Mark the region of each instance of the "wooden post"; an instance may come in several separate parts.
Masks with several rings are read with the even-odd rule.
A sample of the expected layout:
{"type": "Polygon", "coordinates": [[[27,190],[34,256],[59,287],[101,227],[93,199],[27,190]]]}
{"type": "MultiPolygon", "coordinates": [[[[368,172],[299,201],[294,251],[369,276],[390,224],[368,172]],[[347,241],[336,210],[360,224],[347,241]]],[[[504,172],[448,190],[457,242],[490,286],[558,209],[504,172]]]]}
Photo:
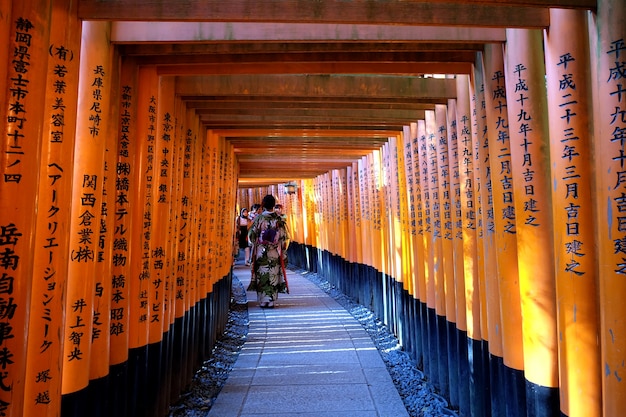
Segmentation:
{"type": "Polygon", "coordinates": [[[470,213],[463,214],[462,188],[471,187],[471,183],[467,184],[461,170],[465,169],[462,165],[463,158],[472,156],[463,154],[464,150],[459,147],[458,133],[457,128],[456,100],[450,99],[447,106],[448,151],[450,166],[450,196],[451,200],[450,219],[452,226],[452,246],[453,256],[452,261],[453,279],[450,290],[454,295],[455,303],[449,307],[455,310],[455,320],[452,327],[449,322],[449,351],[455,354],[449,358],[450,370],[450,405],[459,408],[459,388],[462,383],[460,377],[460,364],[466,360],[467,356],[466,349],[459,348],[459,341],[466,342],[466,312],[464,286],[464,245],[463,240],[464,218],[470,215],[470,219],[476,216],[470,213]]]}
{"type": "Polygon", "coordinates": [[[522,311],[523,344],[528,412],[540,415],[558,413],[558,374],[555,279],[552,216],[548,155],[545,149],[549,147],[549,140],[545,86],[545,72],[541,31],[536,30],[507,29],[505,72],[511,153],[511,165],[515,198],[516,223],[520,292],[522,311]]]}
{"type": "Polygon", "coordinates": [[[493,222],[499,285],[502,326],[502,341],[504,369],[504,386],[506,402],[505,407],[507,415],[522,417],[526,415],[526,408],[524,374],[524,361],[522,339],[522,321],[517,254],[516,223],[511,161],[511,148],[509,134],[509,117],[507,111],[507,92],[505,86],[505,77],[502,45],[486,45],[484,61],[486,116],[488,144],[482,144],[477,150],[485,155],[481,159],[488,158],[488,166],[493,198],[493,222]]]}
{"type": "Polygon", "coordinates": [[[413,178],[413,189],[412,196],[415,213],[415,234],[413,243],[414,251],[412,256],[414,260],[414,269],[416,270],[415,285],[415,291],[419,298],[419,302],[416,308],[416,317],[419,317],[418,322],[419,329],[416,329],[416,333],[419,333],[419,341],[416,341],[416,362],[422,365],[425,371],[427,367],[426,355],[428,354],[428,336],[427,319],[428,309],[427,305],[428,299],[426,282],[427,272],[427,268],[425,260],[424,238],[425,232],[425,211],[423,201],[422,185],[423,177],[420,172],[421,168],[420,161],[420,143],[418,129],[419,122],[409,124],[409,136],[413,178]]]}
{"type": "Polygon", "coordinates": [[[111,271],[110,348],[111,382],[110,399],[110,413],[115,414],[125,413],[128,398],[127,387],[129,344],[130,311],[129,307],[131,270],[130,254],[132,238],[132,212],[137,206],[136,194],[132,191],[138,186],[138,175],[134,158],[137,147],[137,67],[133,60],[124,59],[121,68],[119,93],[120,103],[118,114],[118,130],[117,161],[114,167],[115,177],[115,204],[111,209],[114,213],[113,236],[113,247],[111,271]]]}
{"type": "Polygon", "coordinates": [[[93,332],[97,298],[99,289],[95,276],[100,254],[99,246],[104,198],[103,189],[105,182],[105,151],[109,134],[111,77],[112,71],[109,38],[110,25],[104,22],[83,23],[78,101],[78,108],[73,178],[72,204],[70,222],[70,263],[68,267],[67,295],[65,311],[66,319],[64,335],[64,358],[62,388],[64,415],[77,415],[84,410],[88,400],[87,392],[81,391],[89,385],[92,345],[92,338],[99,335],[93,332]]]}
{"type": "MultiPolygon", "coordinates": [[[[462,395],[469,395],[469,402],[468,406],[472,415],[485,415],[489,412],[485,404],[485,388],[489,382],[485,377],[484,369],[483,338],[481,324],[484,319],[483,304],[484,290],[481,285],[481,277],[485,276],[480,273],[481,259],[477,258],[479,253],[475,226],[470,219],[465,225],[463,256],[464,272],[463,270],[467,327],[467,371],[469,377],[473,382],[462,395]]],[[[473,131],[472,122],[472,107],[470,95],[470,78],[465,75],[457,75],[457,128],[459,140],[466,148],[472,140],[473,131]]],[[[462,206],[472,208],[475,203],[473,194],[461,193],[462,206]]],[[[472,173],[465,173],[467,181],[467,176],[472,173]]]]}
{"type": "Polygon", "coordinates": [[[27,358],[23,415],[59,416],[61,411],[61,381],[63,341],[62,334],[64,327],[64,292],[66,280],[65,269],[69,259],[67,224],[70,214],[70,201],[72,186],[72,173],[78,87],[80,36],[80,23],[76,16],[75,5],[68,3],[52,10],[50,44],[54,46],[47,59],[48,73],[45,100],[45,115],[40,119],[48,122],[43,125],[43,135],[38,200],[38,213],[34,248],[33,285],[37,290],[32,291],[28,334],[27,358]],[[65,89],[56,88],[58,82],[66,85],[65,89]]]}
{"type": "Polygon", "coordinates": [[[457,357],[457,344],[455,336],[456,318],[455,278],[455,267],[453,247],[454,231],[452,219],[453,201],[451,194],[451,178],[450,173],[453,168],[449,156],[449,146],[447,109],[446,105],[435,105],[435,128],[434,143],[437,162],[437,169],[439,201],[440,253],[438,269],[442,271],[441,276],[445,306],[445,317],[439,325],[440,340],[439,345],[440,352],[446,352],[440,371],[441,387],[441,392],[445,397],[449,397],[451,388],[450,379],[450,373],[456,373],[453,367],[457,357]]]}
{"type": "Polygon", "coordinates": [[[594,85],[594,152],[593,171],[595,175],[595,195],[593,199],[596,205],[599,306],[601,306],[599,336],[601,352],[602,386],[602,416],[619,416],[626,408],[626,364],[624,358],[626,350],[626,304],[623,299],[626,292],[626,221],[624,199],[626,193],[624,145],[624,133],[626,129],[626,95],[624,91],[623,65],[626,54],[626,26],[624,22],[626,14],[626,4],[620,0],[599,0],[596,16],[591,15],[592,75],[596,81],[594,85]]]}
{"type": "MultiPolygon", "coordinates": [[[[7,49],[0,56],[2,95],[0,113],[2,128],[0,171],[2,175],[0,183],[0,283],[0,302],[3,307],[0,322],[3,329],[0,350],[2,354],[2,366],[0,398],[0,412],[6,416],[23,416],[29,314],[31,303],[31,287],[39,296],[36,303],[41,303],[41,298],[47,290],[46,283],[42,281],[41,270],[36,271],[39,275],[34,279],[34,259],[37,195],[40,181],[42,134],[49,127],[44,123],[46,82],[50,28],[50,1],[27,1],[4,2],[8,7],[3,11],[0,38],[6,41],[2,49],[7,49]]],[[[44,394],[40,398],[29,396],[28,401],[48,401],[44,394]]],[[[37,330],[41,336],[41,326],[37,330]]]]}
{"type": "Polygon", "coordinates": [[[558,303],[560,409],[563,415],[574,417],[599,417],[601,413],[601,381],[600,354],[597,343],[599,323],[597,297],[589,296],[597,293],[596,259],[594,255],[593,205],[591,166],[592,113],[590,80],[587,76],[587,70],[590,66],[587,31],[580,30],[587,27],[586,13],[581,11],[551,9],[551,26],[545,37],[551,160],[555,250],[556,276],[558,303]]]}
{"type": "Polygon", "coordinates": [[[458,75],[456,83],[457,96],[456,101],[456,125],[459,154],[463,156],[459,161],[461,192],[460,197],[463,219],[462,231],[463,235],[463,244],[462,251],[457,254],[462,257],[463,271],[457,277],[456,285],[457,307],[457,326],[460,332],[458,341],[459,351],[459,367],[458,404],[461,415],[471,415],[470,386],[470,375],[468,349],[469,340],[476,337],[474,330],[477,324],[475,318],[475,298],[472,291],[468,291],[467,284],[471,290],[475,287],[478,277],[478,267],[477,252],[480,245],[476,231],[481,227],[479,208],[475,208],[475,198],[484,185],[479,172],[479,165],[472,146],[472,122],[470,106],[469,75],[458,75]]]}
{"type": "Polygon", "coordinates": [[[154,146],[157,124],[157,106],[158,89],[156,67],[139,67],[138,73],[137,106],[136,152],[134,156],[134,166],[136,170],[136,186],[132,189],[132,200],[137,206],[131,211],[130,250],[131,263],[128,283],[129,289],[129,378],[130,384],[129,389],[135,391],[129,397],[129,412],[138,414],[143,413],[147,405],[147,371],[150,304],[149,251],[152,228],[152,194],[154,190],[154,146]]]}
{"type": "Polygon", "coordinates": [[[498,415],[505,414],[504,373],[503,358],[501,304],[500,299],[500,280],[497,267],[497,250],[495,242],[495,230],[492,185],[493,176],[490,164],[490,156],[488,144],[487,106],[486,78],[484,71],[483,53],[478,53],[476,58],[474,92],[476,114],[473,118],[474,151],[476,160],[474,172],[479,175],[482,183],[478,190],[475,200],[476,207],[480,216],[480,224],[478,230],[481,242],[478,249],[479,257],[479,270],[481,293],[481,331],[483,340],[488,344],[483,351],[485,379],[489,380],[487,397],[492,415],[498,415]]]}
{"type": "Polygon", "coordinates": [[[369,200],[370,202],[368,161],[369,157],[367,156],[358,161],[359,169],[360,204],[361,222],[361,229],[362,233],[361,238],[363,242],[362,249],[363,263],[367,266],[373,267],[373,259],[371,239],[367,238],[371,232],[371,218],[369,200]]]}
{"type": "Polygon", "coordinates": [[[422,317],[426,320],[428,332],[427,343],[428,354],[425,353],[424,366],[425,373],[435,381],[439,381],[439,355],[438,351],[437,314],[442,312],[446,305],[438,297],[437,285],[438,281],[435,276],[435,223],[436,219],[434,213],[433,207],[437,200],[433,197],[437,194],[431,179],[431,163],[429,151],[429,135],[433,130],[434,113],[430,112],[429,128],[425,120],[418,120],[417,130],[419,147],[420,179],[424,218],[424,233],[423,237],[424,247],[423,257],[425,264],[425,292],[427,296],[427,310],[422,317]]]}

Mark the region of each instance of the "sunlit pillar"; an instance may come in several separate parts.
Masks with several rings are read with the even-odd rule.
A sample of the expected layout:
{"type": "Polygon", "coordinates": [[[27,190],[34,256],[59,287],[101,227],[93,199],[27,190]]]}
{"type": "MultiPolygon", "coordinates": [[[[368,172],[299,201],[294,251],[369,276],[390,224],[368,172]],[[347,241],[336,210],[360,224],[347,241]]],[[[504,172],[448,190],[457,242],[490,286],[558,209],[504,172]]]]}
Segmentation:
{"type": "Polygon", "coordinates": [[[425,230],[423,197],[422,190],[422,185],[423,177],[420,172],[421,168],[420,161],[420,142],[418,136],[418,123],[416,122],[409,125],[408,139],[410,143],[410,148],[412,168],[412,206],[414,209],[415,236],[413,242],[414,249],[413,256],[413,268],[415,272],[415,289],[419,302],[416,308],[416,315],[418,323],[416,323],[416,334],[419,334],[419,340],[415,341],[416,351],[416,361],[418,365],[422,364],[424,370],[427,370],[427,364],[426,355],[428,355],[428,333],[427,320],[428,314],[426,276],[427,275],[425,258],[424,239],[425,230]]]}
{"type": "Polygon", "coordinates": [[[444,315],[439,314],[438,328],[440,357],[443,356],[443,361],[440,365],[440,381],[441,393],[449,398],[450,390],[451,357],[456,357],[456,344],[454,336],[455,331],[456,315],[454,276],[454,260],[453,245],[454,233],[452,219],[452,212],[451,181],[450,174],[451,166],[448,148],[448,134],[447,107],[443,105],[436,105],[435,110],[433,151],[436,156],[437,163],[435,173],[438,179],[438,191],[439,199],[437,203],[439,207],[438,225],[440,234],[438,239],[439,243],[438,247],[440,251],[437,256],[438,262],[437,268],[442,271],[438,278],[442,281],[438,286],[444,299],[444,315]]]}
{"type": "Polygon", "coordinates": [[[382,255],[384,246],[382,242],[383,236],[381,217],[383,215],[381,211],[383,202],[382,199],[382,180],[381,175],[382,171],[381,167],[382,163],[382,151],[376,150],[371,154],[368,177],[370,188],[370,198],[369,202],[372,233],[372,244],[373,264],[375,269],[380,272],[383,270],[383,264],[384,260],[382,255]]]}
{"type": "MultiPolygon", "coordinates": [[[[104,291],[100,278],[95,277],[103,254],[100,248],[102,212],[106,172],[105,161],[107,141],[111,133],[110,126],[112,116],[110,112],[112,68],[109,41],[109,24],[101,22],[83,22],[82,35],[78,107],[73,177],[72,206],[69,224],[70,254],[67,282],[67,294],[65,312],[66,318],[64,336],[64,358],[62,386],[64,415],[78,415],[85,410],[87,394],[84,390],[89,382],[91,361],[98,359],[92,356],[92,339],[102,334],[94,332],[96,315],[99,310],[98,290],[104,291]]],[[[108,362],[108,352],[104,360],[108,362]]]]}
{"type": "Polygon", "coordinates": [[[466,341],[466,332],[467,326],[466,322],[465,295],[464,290],[460,291],[459,284],[464,282],[463,245],[463,209],[461,195],[461,169],[459,162],[463,156],[459,149],[456,114],[456,99],[449,99],[447,106],[447,119],[448,153],[450,168],[450,220],[452,227],[452,249],[453,253],[452,262],[453,278],[450,284],[450,290],[454,295],[455,303],[449,307],[454,310],[455,320],[452,326],[449,322],[448,341],[449,351],[455,353],[448,358],[450,371],[449,377],[450,383],[450,402],[452,406],[458,408],[459,404],[459,391],[460,381],[459,377],[460,363],[466,360],[460,357],[466,355],[466,349],[459,348],[459,340],[466,341]]]}
{"type": "Polygon", "coordinates": [[[406,207],[407,225],[406,236],[407,238],[405,252],[407,270],[406,275],[407,281],[410,281],[409,288],[410,299],[407,299],[407,306],[410,322],[408,347],[407,349],[417,364],[421,359],[421,343],[419,297],[419,289],[417,285],[419,270],[418,272],[419,258],[417,255],[416,238],[417,240],[417,210],[415,196],[415,187],[413,169],[413,157],[411,147],[412,135],[410,126],[403,126],[402,144],[397,151],[402,152],[402,159],[404,167],[404,184],[405,188],[404,203],[406,207]]]}
{"type": "Polygon", "coordinates": [[[113,169],[115,173],[115,184],[112,192],[115,196],[115,204],[110,209],[114,218],[113,229],[113,244],[111,277],[110,342],[111,386],[109,402],[111,413],[118,414],[126,409],[127,394],[126,387],[128,364],[130,312],[129,308],[131,269],[131,261],[130,252],[133,226],[131,220],[133,211],[137,207],[136,195],[133,191],[138,185],[138,174],[134,159],[137,142],[137,68],[134,62],[125,59],[122,63],[120,75],[117,145],[117,160],[113,169]]]}
{"type": "Polygon", "coordinates": [[[590,25],[592,68],[594,95],[594,126],[593,169],[596,178],[595,189],[597,243],[600,320],[599,338],[601,347],[602,395],[603,417],[621,416],[626,408],[626,304],[623,299],[626,292],[626,178],[625,160],[626,100],[624,69],[626,57],[626,4],[621,0],[599,0],[596,15],[591,15],[590,25]]]}
{"type": "Polygon", "coordinates": [[[475,208],[474,198],[482,185],[477,174],[478,168],[474,162],[472,143],[472,125],[469,91],[469,75],[456,75],[456,126],[459,157],[459,179],[461,191],[460,196],[462,215],[462,223],[463,245],[461,255],[463,270],[456,282],[457,310],[458,318],[457,325],[460,331],[459,338],[459,383],[458,387],[459,409],[461,415],[471,416],[470,399],[470,376],[468,350],[468,338],[476,338],[474,329],[479,325],[476,316],[475,298],[472,291],[466,291],[466,287],[473,289],[478,279],[478,266],[477,253],[479,246],[477,231],[479,214],[475,208]],[[460,320],[461,314],[465,320],[460,320]]]}
{"type": "Polygon", "coordinates": [[[154,188],[153,174],[154,164],[154,143],[157,125],[156,115],[158,95],[156,69],[152,67],[140,67],[137,74],[138,86],[136,95],[137,111],[136,141],[134,161],[136,176],[135,186],[131,188],[131,199],[136,205],[131,208],[130,221],[133,228],[129,231],[130,241],[129,251],[131,260],[129,277],[126,283],[129,288],[129,376],[130,387],[136,387],[133,395],[129,396],[129,412],[139,413],[147,403],[147,353],[149,329],[150,302],[149,257],[150,238],[152,229],[152,195],[154,188]]]}
{"type": "MultiPolygon", "coordinates": [[[[462,394],[468,396],[469,403],[463,406],[469,406],[468,414],[475,416],[487,413],[485,402],[489,380],[485,379],[484,362],[484,351],[488,347],[483,345],[483,339],[488,336],[482,334],[481,322],[483,318],[483,290],[481,286],[481,278],[485,278],[481,271],[482,261],[478,256],[483,254],[479,249],[479,243],[476,232],[474,201],[472,190],[466,188],[471,172],[463,172],[465,180],[464,189],[461,193],[461,201],[467,217],[464,222],[463,259],[464,268],[463,275],[464,282],[467,335],[466,341],[467,345],[463,354],[468,356],[466,371],[470,380],[475,382],[463,388],[462,394]]],[[[470,77],[466,75],[457,75],[457,131],[459,146],[471,148],[473,128],[472,106],[470,92],[470,77]]]]}
{"type": "Polygon", "coordinates": [[[508,416],[526,416],[524,369],[524,361],[522,345],[522,325],[517,254],[516,221],[513,190],[509,125],[502,45],[485,45],[484,64],[486,121],[488,145],[483,142],[478,152],[483,154],[482,159],[488,158],[487,168],[490,172],[490,182],[493,198],[492,226],[494,231],[500,297],[502,345],[504,372],[505,409],[508,416]]]}
{"type": "Polygon", "coordinates": [[[422,312],[422,321],[424,325],[424,357],[423,366],[425,374],[434,379],[438,373],[438,358],[436,346],[437,341],[436,324],[436,298],[435,283],[433,271],[433,226],[431,188],[429,177],[429,161],[427,157],[427,133],[425,120],[418,120],[416,134],[419,169],[417,170],[419,177],[419,184],[422,206],[422,239],[423,249],[421,257],[424,263],[424,280],[419,294],[425,294],[424,310],[422,312]]]}
{"type": "MultiPolygon", "coordinates": [[[[0,38],[6,42],[1,49],[0,58],[2,95],[0,112],[2,131],[0,169],[2,176],[0,180],[0,303],[3,307],[0,322],[3,330],[0,348],[2,355],[2,372],[0,376],[0,413],[9,416],[21,416],[23,412],[26,367],[28,326],[31,300],[31,285],[42,297],[45,286],[40,270],[33,271],[38,190],[40,178],[42,143],[50,139],[42,136],[49,126],[44,122],[50,27],[50,1],[27,1],[4,1],[0,27],[0,38]],[[35,279],[33,272],[39,274],[35,279]]],[[[38,401],[30,392],[28,401],[38,401]]],[[[47,401],[44,391],[40,401],[47,401]]],[[[71,167],[67,166],[68,176],[71,176],[71,167]]],[[[41,325],[37,330],[41,338],[41,325]]],[[[45,198],[50,198],[49,191],[45,198]]]]}
{"type": "Polygon", "coordinates": [[[64,327],[64,292],[66,280],[66,268],[68,261],[68,232],[67,227],[70,211],[74,141],[75,136],[80,44],[80,23],[76,16],[76,9],[68,2],[62,7],[53,8],[52,13],[48,59],[41,57],[48,64],[44,115],[41,120],[48,121],[43,126],[43,133],[38,200],[36,231],[34,244],[33,289],[31,296],[30,318],[28,328],[27,360],[23,415],[59,416],[61,408],[61,383],[63,339],[61,335],[64,327]]]}
{"type": "Polygon", "coordinates": [[[546,55],[546,64],[550,126],[550,146],[553,188],[552,193],[554,218],[556,279],[558,302],[560,409],[564,416],[601,416],[601,384],[600,353],[598,343],[598,331],[597,298],[589,295],[597,294],[594,246],[592,181],[590,164],[592,127],[590,78],[587,71],[590,66],[587,31],[581,29],[587,27],[586,13],[581,11],[551,9],[551,26],[545,35],[546,55]]]}
{"type": "Polygon", "coordinates": [[[489,397],[492,415],[498,415],[505,414],[505,404],[506,400],[504,384],[503,343],[500,291],[495,234],[494,212],[492,186],[492,170],[490,164],[490,155],[488,136],[486,86],[484,58],[482,52],[477,56],[475,72],[476,84],[475,90],[476,114],[472,133],[474,134],[475,172],[480,174],[483,184],[480,188],[475,200],[480,217],[479,233],[482,243],[479,250],[479,270],[481,286],[481,298],[482,308],[481,324],[483,340],[488,339],[488,351],[484,352],[485,358],[485,367],[489,380],[489,397]]]}
{"type": "Polygon", "coordinates": [[[507,29],[507,42],[505,60],[505,76],[511,155],[511,164],[515,211],[523,336],[524,370],[527,383],[526,394],[529,413],[558,413],[558,388],[555,278],[549,155],[546,151],[549,147],[549,141],[542,34],[539,30],[507,29]]]}

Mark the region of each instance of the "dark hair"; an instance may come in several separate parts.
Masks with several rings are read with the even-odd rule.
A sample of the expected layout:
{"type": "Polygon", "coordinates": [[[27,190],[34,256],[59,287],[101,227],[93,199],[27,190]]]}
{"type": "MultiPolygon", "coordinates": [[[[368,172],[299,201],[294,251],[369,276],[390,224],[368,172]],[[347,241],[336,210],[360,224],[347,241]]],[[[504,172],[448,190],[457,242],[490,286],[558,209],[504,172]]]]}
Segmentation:
{"type": "Polygon", "coordinates": [[[244,208],[241,209],[240,213],[240,217],[244,217],[244,211],[248,211],[248,209],[244,207],[244,208]]]}
{"type": "Polygon", "coordinates": [[[276,199],[271,195],[267,195],[263,198],[262,202],[262,206],[266,209],[271,211],[274,207],[276,203],[276,199]]]}

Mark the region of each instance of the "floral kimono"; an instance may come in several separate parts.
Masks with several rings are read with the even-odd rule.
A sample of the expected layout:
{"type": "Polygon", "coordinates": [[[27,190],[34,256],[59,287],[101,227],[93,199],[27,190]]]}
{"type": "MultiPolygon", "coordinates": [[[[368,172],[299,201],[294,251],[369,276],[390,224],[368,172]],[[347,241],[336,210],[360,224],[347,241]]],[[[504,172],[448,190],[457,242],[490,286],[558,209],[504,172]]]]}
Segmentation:
{"type": "Polygon", "coordinates": [[[265,211],[256,217],[248,233],[249,239],[253,244],[252,251],[252,275],[248,291],[257,291],[257,299],[261,307],[273,307],[278,297],[278,293],[288,293],[285,267],[287,263],[287,256],[286,252],[289,242],[287,226],[283,218],[274,212],[265,211]]]}

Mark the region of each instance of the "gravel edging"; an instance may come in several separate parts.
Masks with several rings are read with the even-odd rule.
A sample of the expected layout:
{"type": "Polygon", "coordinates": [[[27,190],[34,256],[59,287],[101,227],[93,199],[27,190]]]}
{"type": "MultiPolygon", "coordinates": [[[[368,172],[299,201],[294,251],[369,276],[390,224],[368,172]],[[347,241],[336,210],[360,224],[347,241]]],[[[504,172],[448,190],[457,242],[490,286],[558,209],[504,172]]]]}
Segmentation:
{"type": "Polygon", "coordinates": [[[247,338],[249,323],[246,292],[239,279],[233,276],[232,285],[231,302],[224,333],[219,337],[209,359],[203,363],[202,367],[196,372],[188,388],[180,397],[178,401],[170,406],[169,417],[205,417],[217,398],[227,379],[238,357],[247,338]]]}
{"type": "MultiPolygon", "coordinates": [[[[402,350],[398,340],[370,310],[353,301],[315,273],[302,270],[293,270],[316,285],[336,301],[358,320],[370,336],[381,356],[410,416],[415,417],[428,417],[459,416],[456,412],[448,408],[447,400],[437,394],[434,387],[416,366],[408,354],[402,350]]],[[[213,405],[227,378],[246,340],[249,326],[246,292],[240,280],[233,276],[231,307],[228,314],[228,319],[224,334],[218,340],[211,356],[196,373],[187,391],[183,393],[177,402],[170,407],[170,417],[204,417],[213,405]]]]}

